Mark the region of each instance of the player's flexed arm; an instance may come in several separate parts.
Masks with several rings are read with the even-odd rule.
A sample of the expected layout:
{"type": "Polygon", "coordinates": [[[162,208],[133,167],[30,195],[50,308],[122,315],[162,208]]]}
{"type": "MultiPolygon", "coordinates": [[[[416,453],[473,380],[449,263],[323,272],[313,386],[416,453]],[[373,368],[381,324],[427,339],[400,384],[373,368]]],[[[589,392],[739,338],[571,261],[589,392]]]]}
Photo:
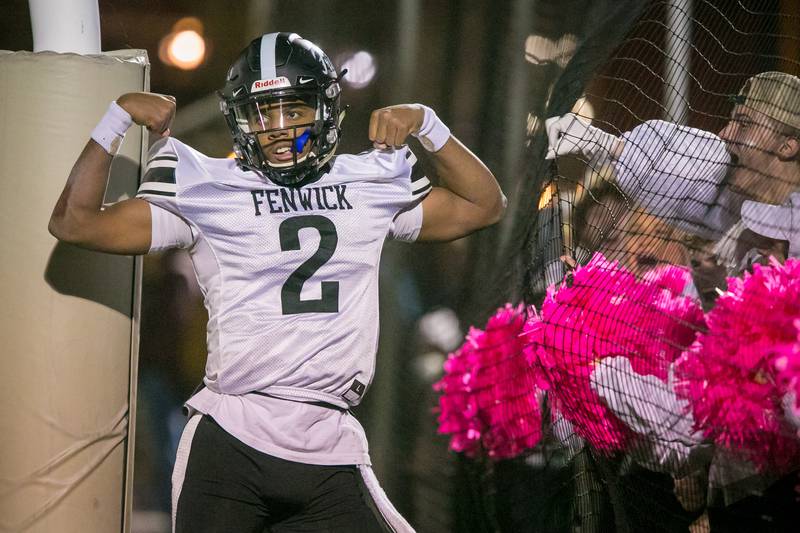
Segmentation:
{"type": "Polygon", "coordinates": [[[432,152],[435,167],[441,186],[434,188],[422,202],[423,219],[418,241],[444,241],[456,239],[499,221],[505,210],[506,200],[493,174],[470,150],[450,134],[449,130],[429,108],[417,104],[393,106],[377,110],[372,113],[369,129],[369,138],[378,146],[401,146],[409,134],[418,137],[425,148],[432,152]]]}
{"type": "Polygon", "coordinates": [[[146,201],[139,199],[131,199],[116,203],[104,209],[102,203],[112,160],[124,131],[133,122],[163,136],[169,136],[169,128],[175,113],[175,101],[173,97],[149,93],[128,93],[117,99],[118,108],[112,105],[73,166],[64,189],[54,208],[48,228],[52,235],[60,240],[98,251],[121,254],[144,254],[149,250],[151,241],[151,211],[146,201]]]}

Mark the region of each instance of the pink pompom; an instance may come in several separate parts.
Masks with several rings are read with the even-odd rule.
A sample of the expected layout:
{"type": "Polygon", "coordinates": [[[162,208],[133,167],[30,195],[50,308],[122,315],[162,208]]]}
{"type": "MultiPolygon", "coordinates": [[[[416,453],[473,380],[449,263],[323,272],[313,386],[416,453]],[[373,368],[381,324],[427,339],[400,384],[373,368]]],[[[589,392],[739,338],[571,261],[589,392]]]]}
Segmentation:
{"type": "Polygon", "coordinates": [[[585,267],[574,270],[571,286],[564,282],[558,289],[549,288],[539,315],[533,314],[525,326],[526,356],[557,410],[574,426],[576,432],[598,450],[608,452],[624,449],[633,434],[610,410],[590,386],[590,376],[597,361],[609,356],[626,356],[637,373],[654,375],[666,381],[669,366],[694,339],[697,330],[703,323],[703,312],[693,300],[680,295],[690,276],[685,269],[669,266],[650,273],[642,281],[615,262],[609,262],[598,252],[585,267]]]}
{"type": "Polygon", "coordinates": [[[752,274],[747,273],[741,278],[728,278],[728,291],[719,297],[715,307],[707,316],[708,332],[699,335],[696,342],[681,357],[676,365],[677,393],[689,400],[697,429],[720,446],[742,453],[761,469],[784,469],[798,459],[799,444],[783,418],[781,401],[790,383],[796,388],[799,367],[795,351],[798,341],[797,323],[800,316],[800,261],[791,259],[783,265],[773,259],[769,266],[754,265],[752,274]]]}
{"type": "Polygon", "coordinates": [[[784,345],[778,349],[779,353],[775,360],[776,379],[780,390],[783,394],[793,393],[795,402],[789,406],[796,418],[800,418],[800,318],[795,320],[793,324],[797,335],[794,342],[784,345]]]}
{"type": "Polygon", "coordinates": [[[508,304],[489,319],[485,331],[472,328],[461,348],[449,356],[445,364],[445,376],[433,387],[441,393],[439,401],[439,432],[451,434],[450,449],[475,457],[482,448],[491,459],[512,458],[535,446],[541,438],[541,417],[538,393],[533,375],[522,353],[522,342],[519,336],[526,321],[522,306],[514,307],[508,304]]]}
{"type": "Polygon", "coordinates": [[[476,455],[480,447],[481,432],[483,428],[477,418],[477,401],[473,394],[471,383],[473,379],[472,369],[475,365],[476,359],[474,338],[483,332],[471,328],[462,346],[454,352],[449,354],[444,364],[445,376],[434,385],[434,389],[442,393],[439,399],[439,432],[451,434],[450,449],[457,452],[462,452],[471,457],[476,455]]]}

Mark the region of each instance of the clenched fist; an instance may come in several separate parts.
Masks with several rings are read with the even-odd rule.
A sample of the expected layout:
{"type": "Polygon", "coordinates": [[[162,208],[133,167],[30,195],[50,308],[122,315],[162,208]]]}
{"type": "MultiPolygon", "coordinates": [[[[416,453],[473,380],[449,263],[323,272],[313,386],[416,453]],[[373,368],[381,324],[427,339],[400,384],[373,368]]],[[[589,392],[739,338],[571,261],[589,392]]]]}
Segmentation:
{"type": "Polygon", "coordinates": [[[147,127],[149,131],[165,137],[170,136],[170,127],[176,113],[176,102],[174,96],[143,92],[127,93],[117,99],[117,104],[130,114],[135,123],[147,127]]]}
{"type": "Polygon", "coordinates": [[[422,106],[414,104],[406,104],[386,107],[373,111],[370,119],[369,130],[369,138],[377,149],[385,149],[389,147],[398,147],[404,144],[408,136],[419,131],[424,119],[424,110],[422,106]]]}

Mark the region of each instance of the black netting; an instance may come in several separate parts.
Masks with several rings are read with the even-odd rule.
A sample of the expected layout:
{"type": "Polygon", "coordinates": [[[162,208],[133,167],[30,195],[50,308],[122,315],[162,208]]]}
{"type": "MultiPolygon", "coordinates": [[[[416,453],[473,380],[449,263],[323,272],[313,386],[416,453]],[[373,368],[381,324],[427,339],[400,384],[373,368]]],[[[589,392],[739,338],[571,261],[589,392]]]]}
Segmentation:
{"type": "Polygon", "coordinates": [[[467,515],[478,517],[464,531],[792,531],[800,527],[797,493],[800,442],[794,395],[800,351],[800,223],[800,155],[800,6],[792,2],[673,1],[649,2],[535,2],[535,25],[525,45],[531,85],[525,177],[504,186],[512,193],[508,226],[472,241],[475,251],[501,240],[504,249],[473,265],[473,315],[476,328],[448,361],[440,392],[439,430],[451,435],[451,447],[464,455],[456,466],[462,481],[472,486],[467,515]],[[485,315],[509,300],[521,307],[507,306],[486,323],[485,315]]]}

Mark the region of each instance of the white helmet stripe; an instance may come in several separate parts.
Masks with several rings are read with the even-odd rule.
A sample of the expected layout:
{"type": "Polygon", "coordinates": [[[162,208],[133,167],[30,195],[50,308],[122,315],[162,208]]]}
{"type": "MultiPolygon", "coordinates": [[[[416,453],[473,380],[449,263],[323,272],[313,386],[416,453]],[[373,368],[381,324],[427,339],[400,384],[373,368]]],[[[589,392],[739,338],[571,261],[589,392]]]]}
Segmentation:
{"type": "Polygon", "coordinates": [[[271,33],[262,36],[261,41],[260,55],[261,79],[272,79],[277,77],[275,61],[275,54],[277,33],[271,33]]]}

